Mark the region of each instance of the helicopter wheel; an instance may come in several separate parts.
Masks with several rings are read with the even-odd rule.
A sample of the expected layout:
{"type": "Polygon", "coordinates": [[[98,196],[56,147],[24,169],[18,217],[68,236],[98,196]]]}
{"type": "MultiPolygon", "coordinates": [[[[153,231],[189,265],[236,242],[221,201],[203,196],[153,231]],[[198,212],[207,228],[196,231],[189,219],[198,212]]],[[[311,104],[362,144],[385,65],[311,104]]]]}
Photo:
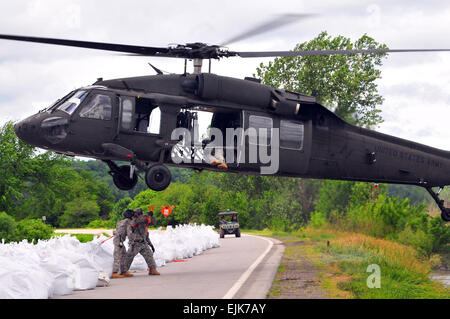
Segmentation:
{"type": "Polygon", "coordinates": [[[445,211],[444,210],[441,214],[441,218],[446,222],[449,222],[450,220],[450,208],[446,208],[445,211]]]}
{"type": "Polygon", "coordinates": [[[118,168],[118,171],[112,173],[114,185],[121,190],[131,190],[136,185],[138,181],[138,177],[136,173],[134,171],[133,176],[130,180],[130,166],[128,165],[123,165],[118,168]]]}
{"type": "Polygon", "coordinates": [[[145,180],[148,187],[153,190],[157,191],[161,191],[167,188],[171,181],[171,174],[168,168],[161,164],[155,164],[148,169],[145,175],[145,180]]]}

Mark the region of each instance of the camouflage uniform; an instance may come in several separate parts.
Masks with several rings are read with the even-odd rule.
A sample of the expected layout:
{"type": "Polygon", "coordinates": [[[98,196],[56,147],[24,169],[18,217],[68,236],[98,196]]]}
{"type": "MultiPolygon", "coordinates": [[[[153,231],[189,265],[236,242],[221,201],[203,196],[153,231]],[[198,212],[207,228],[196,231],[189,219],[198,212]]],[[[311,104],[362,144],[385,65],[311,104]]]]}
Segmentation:
{"type": "Polygon", "coordinates": [[[130,267],[135,256],[139,253],[143,256],[150,270],[152,269],[156,269],[156,264],[153,257],[153,253],[149,246],[147,239],[148,235],[147,230],[148,216],[142,215],[135,219],[127,225],[127,234],[129,241],[129,248],[126,255],[126,260],[124,264],[123,272],[128,271],[130,267]]]}
{"type": "Polygon", "coordinates": [[[126,218],[116,223],[116,229],[113,233],[114,237],[113,239],[114,249],[114,255],[113,273],[118,273],[123,267],[124,263],[126,260],[126,255],[127,251],[123,243],[125,241],[127,234],[127,227],[130,223],[130,219],[126,218]]]}

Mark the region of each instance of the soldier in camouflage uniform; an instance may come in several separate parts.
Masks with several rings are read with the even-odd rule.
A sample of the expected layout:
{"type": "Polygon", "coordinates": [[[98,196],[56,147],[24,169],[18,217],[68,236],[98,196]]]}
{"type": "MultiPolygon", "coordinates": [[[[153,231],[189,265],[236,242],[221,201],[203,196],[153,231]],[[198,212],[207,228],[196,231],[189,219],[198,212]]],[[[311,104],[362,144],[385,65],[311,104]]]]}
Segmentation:
{"type": "Polygon", "coordinates": [[[156,264],[153,257],[154,248],[148,236],[147,228],[151,221],[148,215],[142,215],[142,208],[134,209],[135,214],[135,218],[132,222],[128,224],[127,229],[127,234],[129,241],[129,248],[126,257],[125,265],[123,270],[128,271],[135,256],[139,253],[143,256],[148,266],[149,270],[149,275],[160,275],[156,268],[156,264]]]}
{"type": "Polygon", "coordinates": [[[113,271],[112,278],[118,278],[129,277],[134,276],[127,271],[123,273],[119,274],[119,270],[120,271],[124,268],[124,264],[126,260],[126,256],[127,252],[124,244],[127,234],[127,227],[130,223],[134,215],[133,211],[127,209],[124,214],[125,219],[119,221],[116,225],[116,229],[113,233],[114,237],[113,239],[114,249],[114,258],[113,271]]]}

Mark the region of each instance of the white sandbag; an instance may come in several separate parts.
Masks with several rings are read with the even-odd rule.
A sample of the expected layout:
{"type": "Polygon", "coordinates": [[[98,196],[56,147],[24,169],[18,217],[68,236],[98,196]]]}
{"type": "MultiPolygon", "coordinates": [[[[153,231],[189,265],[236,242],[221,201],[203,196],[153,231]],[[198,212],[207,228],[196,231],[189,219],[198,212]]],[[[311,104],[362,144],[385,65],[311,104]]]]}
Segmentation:
{"type": "Polygon", "coordinates": [[[71,274],[71,282],[68,284],[75,290],[80,290],[93,289],[96,287],[99,275],[99,271],[96,265],[90,257],[90,256],[83,255],[77,252],[69,252],[60,252],[62,256],[70,260],[71,262],[67,269],[71,274]]]}
{"type": "Polygon", "coordinates": [[[60,296],[70,294],[72,293],[74,287],[72,283],[74,280],[72,276],[72,272],[69,271],[71,263],[68,259],[54,253],[49,256],[42,259],[41,263],[41,267],[45,269],[53,275],[54,281],[52,287],[53,292],[53,296],[60,296]]]}
{"type": "Polygon", "coordinates": [[[109,239],[102,235],[98,238],[94,238],[94,240],[85,244],[90,246],[93,257],[94,262],[97,266],[99,271],[103,271],[108,277],[112,277],[113,267],[113,263],[114,259],[113,256],[114,248],[113,243],[113,239],[109,239]]]}
{"type": "Polygon", "coordinates": [[[95,286],[100,287],[104,287],[109,286],[110,282],[110,278],[107,274],[107,273],[102,270],[99,273],[97,285],[95,286]]]}
{"type": "Polygon", "coordinates": [[[53,279],[51,275],[37,265],[27,264],[27,262],[21,262],[11,261],[9,258],[0,256],[0,299],[40,299],[52,297],[52,292],[51,288],[53,279]]]}

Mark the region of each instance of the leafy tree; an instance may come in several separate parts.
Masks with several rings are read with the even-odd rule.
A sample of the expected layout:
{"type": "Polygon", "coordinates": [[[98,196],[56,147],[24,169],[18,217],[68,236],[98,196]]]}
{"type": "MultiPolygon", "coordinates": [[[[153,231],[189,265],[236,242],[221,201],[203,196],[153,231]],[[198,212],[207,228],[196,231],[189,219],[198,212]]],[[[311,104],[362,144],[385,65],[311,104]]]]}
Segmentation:
{"type": "Polygon", "coordinates": [[[111,220],[115,223],[116,223],[124,218],[124,212],[133,200],[129,197],[126,197],[121,199],[115,203],[111,212],[109,215],[110,220],[111,220]]]}
{"type": "MultiPolygon", "coordinates": [[[[104,163],[92,160],[84,161],[86,160],[76,160],[72,162],[72,166],[78,173],[89,172],[96,181],[104,183],[107,187],[114,198],[114,202],[126,197],[133,198],[138,194],[148,188],[144,180],[139,178],[137,185],[132,189],[128,191],[119,190],[114,184],[111,176],[109,173],[109,167],[104,163]]],[[[172,182],[178,182],[185,183],[192,176],[192,172],[190,169],[169,167],[172,177],[172,182]]],[[[117,162],[116,165],[130,165],[126,162],[117,162]]]]}
{"type": "MultiPolygon", "coordinates": [[[[366,127],[371,127],[382,122],[380,110],[376,107],[383,103],[383,99],[377,92],[377,79],[381,78],[381,71],[375,67],[382,65],[382,59],[387,54],[355,54],[353,55],[334,55],[291,57],[277,58],[266,65],[261,63],[257,71],[257,76],[262,79],[263,83],[279,88],[307,94],[315,94],[318,102],[328,107],[345,120],[366,127]]],[[[387,49],[386,45],[377,43],[374,39],[366,35],[353,42],[348,38],[342,36],[332,37],[325,32],[321,32],[315,39],[297,45],[293,50],[318,50],[387,49]]]]}
{"type": "Polygon", "coordinates": [[[59,224],[63,227],[73,227],[77,228],[82,227],[88,224],[92,221],[99,218],[99,214],[100,208],[95,200],[91,199],[82,198],[78,197],[69,202],[65,206],[65,210],[62,216],[60,216],[59,224]]]}
{"type": "Polygon", "coordinates": [[[345,211],[350,203],[350,197],[352,189],[354,182],[325,180],[323,182],[318,195],[316,206],[316,211],[323,213],[329,219],[332,211],[345,211]]]}
{"type": "Polygon", "coordinates": [[[14,239],[15,237],[16,227],[16,223],[13,217],[10,216],[4,212],[0,212],[0,243],[2,239],[6,242],[8,242],[14,239]]]}
{"type": "MultiPolygon", "coordinates": [[[[63,165],[66,161],[62,156],[49,152],[36,154],[34,147],[19,140],[15,134],[12,122],[7,122],[0,130],[0,211],[5,211],[15,216],[17,212],[16,207],[29,198],[38,195],[45,195],[45,190],[43,193],[43,185],[48,185],[51,181],[55,181],[50,174],[55,166],[63,165]]],[[[19,218],[24,217],[19,214],[19,218]]]]}
{"type": "Polygon", "coordinates": [[[12,122],[8,122],[0,128],[0,211],[4,211],[17,220],[28,218],[40,218],[45,215],[49,224],[57,226],[61,215],[66,211],[66,204],[77,198],[82,198],[88,200],[95,200],[100,209],[98,213],[103,219],[107,218],[113,206],[114,199],[107,185],[96,180],[90,173],[85,171],[78,173],[71,166],[73,161],[66,157],[50,152],[37,151],[34,147],[22,142],[15,134],[12,122]]]}
{"type": "Polygon", "coordinates": [[[381,194],[387,195],[387,185],[383,184],[378,184],[362,182],[357,182],[352,184],[351,192],[349,198],[349,205],[352,207],[356,207],[364,204],[368,202],[372,202],[376,200],[381,194]]]}
{"type": "Polygon", "coordinates": [[[0,211],[9,211],[15,204],[19,200],[23,198],[22,190],[25,188],[24,178],[32,171],[28,161],[33,155],[33,147],[18,140],[14,132],[13,123],[8,121],[0,130],[0,205],[0,211]]]}
{"type": "Polygon", "coordinates": [[[423,203],[434,203],[431,196],[428,193],[423,187],[408,185],[401,185],[389,184],[388,187],[388,193],[390,197],[397,197],[405,199],[408,198],[413,205],[417,206],[423,203]]]}

